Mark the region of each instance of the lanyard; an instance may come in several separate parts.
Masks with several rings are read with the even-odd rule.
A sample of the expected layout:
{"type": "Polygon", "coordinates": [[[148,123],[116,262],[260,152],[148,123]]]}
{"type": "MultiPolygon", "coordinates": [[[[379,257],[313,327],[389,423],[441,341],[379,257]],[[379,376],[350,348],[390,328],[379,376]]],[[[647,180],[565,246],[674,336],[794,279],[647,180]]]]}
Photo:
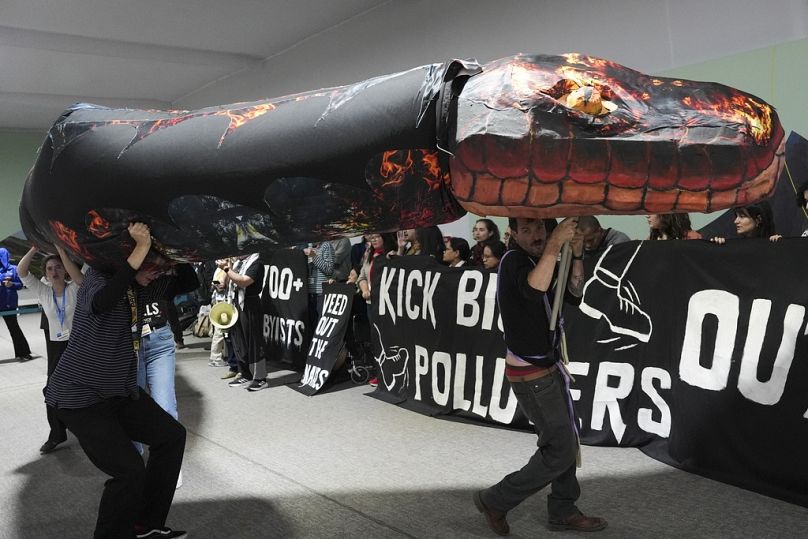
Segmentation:
{"type": "Polygon", "coordinates": [[[129,302],[131,315],[132,327],[132,333],[133,345],[135,352],[138,352],[140,346],[141,330],[138,323],[138,308],[136,294],[132,286],[127,289],[127,298],[129,302]]]}
{"type": "Polygon", "coordinates": [[[64,329],[64,323],[65,321],[67,308],[66,291],[67,286],[65,284],[62,294],[62,307],[59,306],[58,299],[54,290],[52,290],[53,298],[56,311],[60,324],[61,328],[64,329]]]}

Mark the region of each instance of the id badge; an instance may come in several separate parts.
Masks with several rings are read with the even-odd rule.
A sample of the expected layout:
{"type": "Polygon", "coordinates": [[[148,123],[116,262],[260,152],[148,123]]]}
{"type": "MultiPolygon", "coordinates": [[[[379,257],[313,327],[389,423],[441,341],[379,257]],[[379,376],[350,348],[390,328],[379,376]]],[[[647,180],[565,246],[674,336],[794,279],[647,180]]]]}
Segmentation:
{"type": "Polygon", "coordinates": [[[148,323],[144,323],[142,327],[141,334],[142,336],[146,336],[150,334],[151,333],[151,329],[149,324],[148,323]]]}
{"type": "Polygon", "coordinates": [[[70,329],[66,329],[60,332],[57,332],[56,337],[60,340],[67,340],[69,339],[70,329]]]}

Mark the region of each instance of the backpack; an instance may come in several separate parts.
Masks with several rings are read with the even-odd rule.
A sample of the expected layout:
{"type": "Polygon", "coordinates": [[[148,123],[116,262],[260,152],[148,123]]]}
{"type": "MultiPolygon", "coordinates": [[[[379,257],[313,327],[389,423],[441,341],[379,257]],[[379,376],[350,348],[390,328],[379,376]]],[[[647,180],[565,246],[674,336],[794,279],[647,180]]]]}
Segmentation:
{"type": "Polygon", "coordinates": [[[210,305],[205,305],[200,307],[193,329],[193,335],[200,338],[208,337],[212,337],[214,330],[214,328],[211,323],[209,314],[211,309],[210,305]]]}

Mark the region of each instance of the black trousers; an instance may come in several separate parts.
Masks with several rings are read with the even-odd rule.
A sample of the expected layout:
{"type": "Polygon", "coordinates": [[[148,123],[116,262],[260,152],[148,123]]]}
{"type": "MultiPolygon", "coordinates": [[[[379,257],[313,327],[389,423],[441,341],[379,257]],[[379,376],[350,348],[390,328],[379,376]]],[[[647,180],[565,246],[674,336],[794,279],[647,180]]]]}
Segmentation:
{"type": "Polygon", "coordinates": [[[94,538],[133,538],[135,524],[151,529],[164,526],[172,503],[183,457],[186,433],[185,428],[153,401],[144,391],[140,391],[140,398],[136,400],[125,397],[107,399],[97,404],[81,409],[57,409],[57,415],[77,438],[91,462],[102,471],[112,477],[106,481],[100,503],[94,538]],[[149,445],[149,458],[146,465],[132,443],[133,440],[149,445]]]}
{"type": "MultiPolygon", "coordinates": [[[[46,341],[47,357],[47,375],[49,380],[56,367],[61,356],[67,347],[69,341],[52,341],[48,338],[46,341]]],[[[56,413],[56,409],[46,405],[47,419],[50,426],[49,441],[60,443],[66,439],[66,426],[58,417],[56,413]]]]}
{"type": "MultiPolygon", "coordinates": [[[[238,360],[239,372],[246,378],[251,380],[256,378],[254,370],[265,371],[266,369],[263,345],[264,341],[263,334],[263,311],[260,296],[246,296],[243,309],[237,306],[239,318],[236,323],[228,332],[238,360]],[[263,366],[258,364],[264,362],[263,366]]],[[[266,377],[266,371],[262,375],[266,377]]],[[[258,378],[262,377],[259,372],[258,378]]]]}
{"type": "Polygon", "coordinates": [[[30,355],[31,351],[28,343],[20,327],[17,319],[17,315],[4,315],[2,317],[6,324],[12,340],[14,349],[15,357],[19,358],[30,355]]]}

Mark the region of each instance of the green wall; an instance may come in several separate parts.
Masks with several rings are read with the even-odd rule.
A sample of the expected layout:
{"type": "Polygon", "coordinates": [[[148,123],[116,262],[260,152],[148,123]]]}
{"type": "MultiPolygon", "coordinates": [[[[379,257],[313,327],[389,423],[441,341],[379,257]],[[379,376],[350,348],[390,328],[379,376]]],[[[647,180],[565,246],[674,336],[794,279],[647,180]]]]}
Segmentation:
{"type": "Polygon", "coordinates": [[[39,147],[44,137],[45,133],[0,131],[0,240],[20,230],[18,211],[19,204],[24,182],[36,156],[39,147]]]}
{"type": "MultiPolygon", "coordinates": [[[[776,108],[787,133],[793,130],[803,135],[808,136],[808,47],[808,38],[657,73],[663,76],[718,82],[732,86],[754,94],[770,103],[776,108]]],[[[24,181],[45,133],[0,131],[0,240],[20,229],[17,209],[24,181]]],[[[638,216],[617,217],[605,216],[600,219],[604,227],[614,227],[624,231],[632,238],[641,239],[647,236],[647,225],[644,217],[638,216]]],[[[692,214],[691,218],[697,229],[713,219],[716,215],[692,214]]],[[[507,220],[497,219],[501,225],[507,220]]]]}

